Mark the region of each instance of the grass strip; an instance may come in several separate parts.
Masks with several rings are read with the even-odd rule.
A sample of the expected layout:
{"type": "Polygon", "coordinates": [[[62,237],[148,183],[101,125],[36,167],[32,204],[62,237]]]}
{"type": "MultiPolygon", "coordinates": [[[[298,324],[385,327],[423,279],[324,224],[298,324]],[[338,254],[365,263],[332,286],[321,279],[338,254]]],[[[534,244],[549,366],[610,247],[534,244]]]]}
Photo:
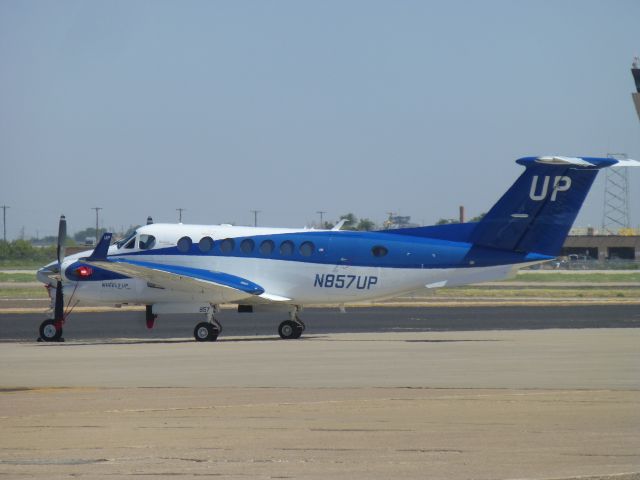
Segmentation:
{"type": "Polygon", "coordinates": [[[505,280],[505,283],[515,281],[520,282],[543,283],[561,282],[564,283],[604,283],[627,282],[640,282],[640,272],[626,273],[587,273],[583,274],[577,273],[573,274],[555,273],[539,273],[523,273],[512,279],[505,280]]]}
{"type": "Polygon", "coordinates": [[[623,289],[609,288],[563,288],[559,289],[537,288],[516,288],[512,289],[504,288],[497,289],[477,287],[471,288],[458,287],[454,288],[436,290],[431,294],[422,298],[514,298],[522,297],[533,298],[619,298],[640,299],[640,288],[627,288],[623,289]]]}
{"type": "Polygon", "coordinates": [[[0,282],[14,283],[18,283],[31,282],[37,281],[36,275],[29,273],[8,273],[0,272],[0,282]]]}
{"type": "Polygon", "coordinates": [[[49,299],[46,289],[43,287],[32,287],[30,288],[0,288],[0,299],[26,299],[24,298],[49,299]]]}

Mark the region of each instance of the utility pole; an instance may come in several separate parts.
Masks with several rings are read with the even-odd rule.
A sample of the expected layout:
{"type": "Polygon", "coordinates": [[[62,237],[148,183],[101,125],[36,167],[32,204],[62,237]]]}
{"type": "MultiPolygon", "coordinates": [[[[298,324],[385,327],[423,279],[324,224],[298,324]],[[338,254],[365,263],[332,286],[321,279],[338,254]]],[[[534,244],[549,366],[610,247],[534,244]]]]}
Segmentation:
{"type": "Polygon", "coordinates": [[[175,210],[179,212],[179,223],[182,223],[182,212],[187,209],[183,208],[178,208],[175,210]]]}
{"type": "Polygon", "coordinates": [[[262,212],[258,210],[250,210],[254,215],[254,227],[257,227],[258,223],[258,213],[262,212]]]}
{"type": "Polygon", "coordinates": [[[6,241],[6,210],[11,207],[6,205],[2,205],[3,213],[3,237],[5,243],[6,241]]]}
{"type": "Polygon", "coordinates": [[[96,212],[96,226],[95,230],[96,244],[96,246],[99,240],[99,211],[103,209],[102,207],[92,207],[91,209],[95,210],[96,212]]]}
{"type": "Polygon", "coordinates": [[[315,213],[318,213],[320,217],[320,227],[321,229],[324,228],[323,215],[328,212],[324,211],[318,211],[315,213]]]}

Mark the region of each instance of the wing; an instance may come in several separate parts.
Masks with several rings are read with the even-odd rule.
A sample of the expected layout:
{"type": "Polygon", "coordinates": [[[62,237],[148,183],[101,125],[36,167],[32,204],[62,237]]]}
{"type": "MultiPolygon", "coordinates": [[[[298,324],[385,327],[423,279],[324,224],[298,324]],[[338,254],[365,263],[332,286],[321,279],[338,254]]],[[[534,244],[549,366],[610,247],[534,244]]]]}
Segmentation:
{"type": "Polygon", "coordinates": [[[174,290],[202,294],[210,294],[220,302],[231,302],[264,294],[264,288],[246,279],[225,273],[194,268],[118,258],[114,259],[94,260],[86,259],[85,262],[105,270],[111,271],[135,278],[140,278],[159,286],[174,290]]]}

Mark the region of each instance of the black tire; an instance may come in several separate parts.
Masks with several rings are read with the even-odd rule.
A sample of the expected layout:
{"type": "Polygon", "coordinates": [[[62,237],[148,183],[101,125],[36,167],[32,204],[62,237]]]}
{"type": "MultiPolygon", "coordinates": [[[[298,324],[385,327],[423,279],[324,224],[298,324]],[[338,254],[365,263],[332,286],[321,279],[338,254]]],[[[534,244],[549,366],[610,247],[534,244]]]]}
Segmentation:
{"type": "Polygon", "coordinates": [[[46,342],[55,342],[60,341],[63,332],[62,327],[56,327],[56,321],[52,319],[49,319],[42,322],[39,329],[40,339],[46,342]]]}
{"type": "Polygon", "coordinates": [[[197,324],[194,330],[194,336],[195,340],[200,342],[209,341],[215,341],[219,335],[219,331],[213,324],[206,322],[202,322],[197,324]]]}
{"type": "Polygon", "coordinates": [[[278,332],[281,338],[286,340],[293,339],[297,339],[301,336],[304,329],[299,323],[290,320],[286,320],[279,325],[278,332]]]}
{"type": "Polygon", "coordinates": [[[304,331],[305,329],[305,327],[299,324],[297,324],[294,339],[299,339],[304,331]]]}

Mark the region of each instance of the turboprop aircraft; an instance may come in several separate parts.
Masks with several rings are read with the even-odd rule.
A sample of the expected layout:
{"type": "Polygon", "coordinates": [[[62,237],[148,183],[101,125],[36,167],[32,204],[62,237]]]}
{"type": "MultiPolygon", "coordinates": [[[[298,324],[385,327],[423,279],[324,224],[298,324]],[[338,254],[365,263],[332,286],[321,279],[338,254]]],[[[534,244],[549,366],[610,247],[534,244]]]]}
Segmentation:
{"type": "Polygon", "coordinates": [[[152,328],[157,315],[200,313],[205,318],[194,327],[196,341],[212,341],[218,338],[222,328],[216,317],[220,304],[237,303],[239,312],[279,309],[288,312],[288,318],[280,323],[278,331],[282,339],[298,339],[306,328],[299,315],[304,305],[334,305],[388,298],[425,288],[439,288],[508,278],[522,267],[550,260],[558,255],[568,232],[599,170],[608,167],[640,166],[639,161],[608,158],[545,156],[522,158],[516,161],[526,169],[480,222],[366,232],[337,230],[267,228],[220,225],[146,224],[127,237],[111,245],[112,233],[105,233],[94,250],[65,257],[66,219],[60,218],[57,260],[39,270],[38,278],[50,287],[53,316],[40,325],[40,341],[60,341],[67,318],[64,298],[68,296],[67,309],[74,301],[87,305],[145,305],[147,327],[152,328]]]}

